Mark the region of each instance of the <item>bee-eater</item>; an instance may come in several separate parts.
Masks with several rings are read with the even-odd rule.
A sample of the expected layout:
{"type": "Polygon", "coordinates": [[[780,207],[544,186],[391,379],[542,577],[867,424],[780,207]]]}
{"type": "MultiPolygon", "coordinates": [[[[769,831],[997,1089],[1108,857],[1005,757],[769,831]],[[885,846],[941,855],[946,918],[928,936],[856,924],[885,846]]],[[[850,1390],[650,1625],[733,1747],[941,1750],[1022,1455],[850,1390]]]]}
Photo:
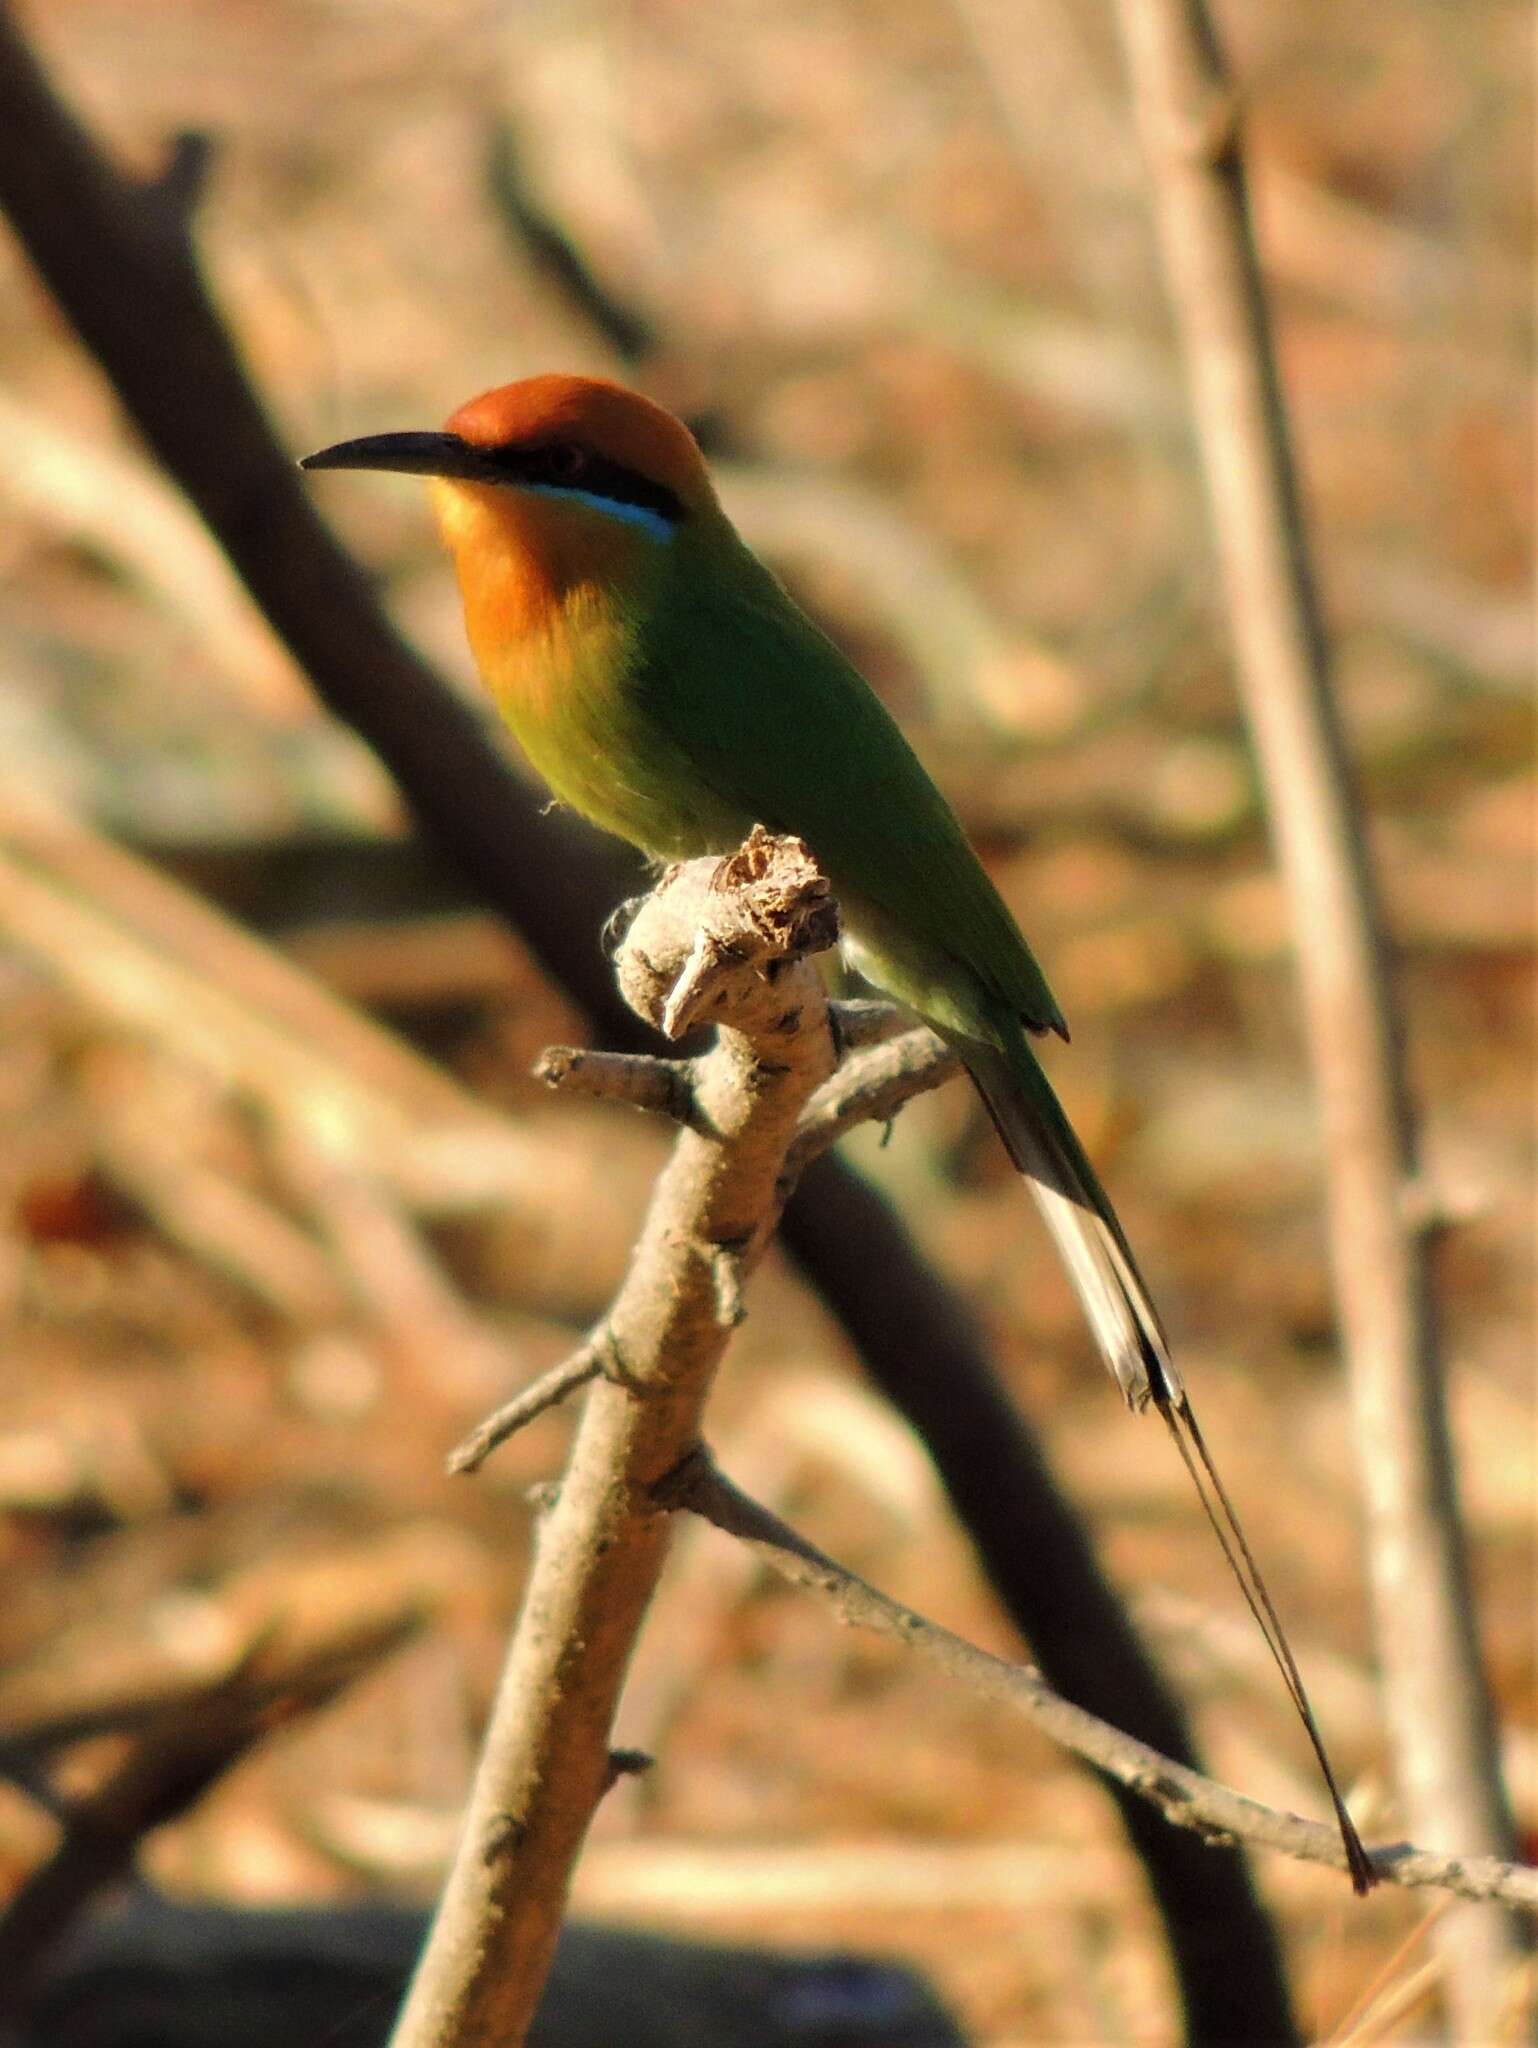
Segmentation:
{"type": "Polygon", "coordinates": [[[472,654],[502,715],[558,799],[655,858],[674,860],[733,851],[756,823],[806,839],[834,888],[851,962],[956,1048],[1056,1242],[1103,1357],[1134,1409],[1153,1403],[1169,1425],[1215,1524],[1226,1516],[1236,1541],[1218,1532],[1319,1751],[1359,1890],[1372,1872],[1338,1797],[1292,1659],[1201,1438],[1163,1329],[1114,1211],[1036,1056],[1032,1038],[1068,1031],[1042,971],[950,808],[874,691],[741,539],[721,507],[697,443],[681,421],[640,395],[601,379],[547,374],[492,390],[460,407],[440,432],[387,433],[341,443],[306,458],[303,467],[407,472],[428,476],[439,527],[456,566],[472,654]]]}

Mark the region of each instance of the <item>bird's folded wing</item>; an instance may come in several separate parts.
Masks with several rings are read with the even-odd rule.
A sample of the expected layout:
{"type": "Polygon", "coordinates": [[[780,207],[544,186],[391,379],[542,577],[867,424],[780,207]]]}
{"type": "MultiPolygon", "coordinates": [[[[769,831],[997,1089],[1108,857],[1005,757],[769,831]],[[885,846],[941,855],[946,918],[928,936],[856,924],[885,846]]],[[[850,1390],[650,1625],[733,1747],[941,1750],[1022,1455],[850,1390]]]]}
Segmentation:
{"type": "Polygon", "coordinates": [[[760,563],[743,548],[732,575],[695,579],[688,602],[668,608],[668,621],[645,635],[646,656],[634,681],[640,707],[716,792],[768,827],[805,837],[838,886],[855,890],[915,939],[948,955],[1003,1009],[1031,1030],[1067,1033],[1058,1006],[1012,917],[978,861],[955,814],[870,686],[760,563]]]}

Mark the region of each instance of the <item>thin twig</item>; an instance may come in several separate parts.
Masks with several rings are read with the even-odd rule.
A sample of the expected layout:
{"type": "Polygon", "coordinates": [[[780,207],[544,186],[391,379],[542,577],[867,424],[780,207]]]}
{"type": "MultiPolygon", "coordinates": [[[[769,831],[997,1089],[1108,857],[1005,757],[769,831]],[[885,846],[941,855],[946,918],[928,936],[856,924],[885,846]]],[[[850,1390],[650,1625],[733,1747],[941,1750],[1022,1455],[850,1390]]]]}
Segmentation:
{"type": "MultiPolygon", "coordinates": [[[[698,1449],[663,1483],[658,1496],[668,1508],[687,1508],[746,1544],[777,1574],[825,1599],[844,1621],[898,1639],[977,1694],[1018,1710],[1058,1741],[1152,1802],[1172,1822],[1212,1840],[1237,1839],[1341,1870],[1346,1859],[1337,1828],[1264,1806],[1171,1760],[1054,1693],[1035,1670],[996,1658],[872,1587],[731,1484],[698,1449]]],[[[1434,1887],[1474,1900],[1500,1899],[1524,1908],[1538,1908],[1538,1869],[1492,1858],[1460,1858],[1396,1844],[1371,1852],[1377,1875],[1405,1887],[1434,1887]]]]}
{"type": "Polygon", "coordinates": [[[697,1117],[692,1080],[693,1062],[686,1060],[671,1060],[645,1054],[633,1054],[557,1046],[544,1049],[533,1066],[533,1077],[556,1090],[621,1103],[664,1116],[676,1123],[690,1125],[697,1117]]]}
{"type": "Polygon", "coordinates": [[[888,1122],[907,1101],[948,1081],[962,1070],[958,1054],[928,1028],[918,1028],[859,1052],[845,1061],[808,1103],[786,1162],[786,1176],[792,1181],[815,1158],[864,1121],[888,1122]]]}
{"type": "Polygon", "coordinates": [[[602,1336],[585,1344],[569,1358],[557,1365],[483,1420],[450,1453],[446,1461],[448,1471],[458,1474],[474,1474],[494,1450],[551,1408],[597,1377],[603,1369],[602,1336]]]}
{"type": "Polygon", "coordinates": [[[1430,1932],[1453,1904],[1453,1896],[1448,1893],[1427,1909],[1356,1997],[1351,2005],[1318,2044],[1318,2048],[1343,2048],[1359,2039],[1358,2026],[1378,2011],[1385,1996],[1393,1997],[1396,1989],[1403,1987],[1405,1967],[1416,1949],[1425,1942],[1430,1932]]]}
{"type": "MultiPolygon", "coordinates": [[[[1474,1627],[1474,1605],[1459,1513],[1426,1239],[1406,1218],[1402,1190],[1418,1180],[1414,1119],[1402,1055],[1403,1027],[1387,967],[1378,900],[1353,791],[1251,222],[1239,137],[1239,107],[1204,0],[1120,0],[1120,14],[1170,286],[1184,347],[1243,693],[1294,917],[1305,1022],[1325,1127],[1331,1253],[1357,1427],[1378,1644],[1404,1796],[1415,1831],[1486,1855],[1509,1856],[1514,1838],[1474,1627]]],[[[1436,1932],[1460,2039],[1489,2039],[1502,1988],[1525,1944],[1514,1922],[1499,1914],[1454,1913],[1436,1932]]]]}

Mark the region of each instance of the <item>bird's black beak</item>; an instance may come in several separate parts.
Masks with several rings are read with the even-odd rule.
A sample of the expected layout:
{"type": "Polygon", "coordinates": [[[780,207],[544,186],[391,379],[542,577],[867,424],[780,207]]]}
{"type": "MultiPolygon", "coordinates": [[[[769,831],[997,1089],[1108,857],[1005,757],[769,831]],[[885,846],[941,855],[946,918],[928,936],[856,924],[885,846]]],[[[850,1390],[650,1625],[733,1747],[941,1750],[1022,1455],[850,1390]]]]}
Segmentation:
{"type": "Polygon", "coordinates": [[[299,466],[306,470],[333,469],[369,470],[481,481],[492,481],[486,453],[451,433],[422,431],[385,433],[342,442],[302,458],[299,466]]]}

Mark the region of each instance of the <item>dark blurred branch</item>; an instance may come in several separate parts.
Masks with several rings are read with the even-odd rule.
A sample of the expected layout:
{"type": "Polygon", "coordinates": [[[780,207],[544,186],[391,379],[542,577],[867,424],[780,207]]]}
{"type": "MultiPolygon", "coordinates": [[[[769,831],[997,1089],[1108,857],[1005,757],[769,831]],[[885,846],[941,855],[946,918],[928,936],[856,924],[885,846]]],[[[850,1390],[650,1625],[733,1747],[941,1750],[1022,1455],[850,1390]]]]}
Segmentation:
{"type": "Polygon", "coordinates": [[[623,363],[636,367],[654,352],[659,338],[653,322],[607,287],[572,238],[537,198],[510,122],[504,119],[492,130],[487,153],[487,185],[492,200],[539,269],[555,287],[578,320],[595,331],[623,363]]]}
{"type": "MultiPolygon", "coordinates": [[[[666,338],[650,314],[628,300],[601,275],[577,239],[543,202],[529,173],[511,120],[504,115],[490,131],[486,156],[487,190],[494,207],[524,254],[558,294],[575,321],[592,332],[627,369],[637,374],[654,368],[666,338]]],[[[687,415],[689,425],[706,454],[717,456],[736,452],[736,437],[722,414],[693,411],[687,415]]]]}
{"type": "MultiPolygon", "coordinates": [[[[618,1002],[593,937],[635,873],[634,862],[560,813],[546,817],[481,720],[394,634],[364,576],[316,516],[253,394],[199,274],[183,220],[107,162],[52,92],[9,14],[0,5],[0,205],[160,462],[193,500],[279,635],[305,667],[328,707],[376,747],[422,824],[487,901],[498,907],[611,1043],[637,1045],[640,1033],[618,1002]]],[[[1186,1725],[1100,1571],[1082,1525],[1055,1485],[1033,1436],[997,1381],[962,1302],[923,1262],[887,1203],[831,1155],[807,1172],[782,1225],[788,1248],[846,1330],[876,1383],[922,1437],[997,1593],[1054,1686],[1184,1763],[1195,1759],[1186,1725]]],[[[1109,1785],[1164,1917],[1191,2033],[1207,2043],[1295,2038],[1275,1941],[1238,1853],[1209,1854],[1115,1784],[1109,1785]]]]}
{"type": "MultiPolygon", "coordinates": [[[[816,1548],[795,1530],[733,1486],[702,1451],[666,1483],[666,1504],[688,1509],[744,1543],[777,1574],[826,1600],[843,1621],[895,1638],[975,1693],[1019,1711],[1052,1737],[1147,1800],[1170,1822],[1212,1842],[1237,1838],[1304,1861],[1347,1868],[1338,1829],[1254,1802],[1229,1788],[1180,1766],[1053,1693],[1036,1671],[993,1656],[884,1594],[816,1548]]],[[[1538,1907],[1538,1869],[1492,1858],[1455,1858],[1401,1844],[1371,1852],[1377,1875],[1404,1886],[1439,1888],[1472,1900],[1501,1899],[1527,1909],[1538,1907]]]]}
{"type": "MultiPolygon", "coordinates": [[[[1404,1798],[1416,1833],[1471,1853],[1510,1856],[1513,1834],[1475,1632],[1473,1600],[1458,1506],[1426,1238],[1406,1212],[1405,1191],[1418,1181],[1414,1124],[1402,1053],[1403,1032],[1331,680],[1330,662],[1252,228],[1239,140],[1239,107],[1203,0],[1120,0],[1120,13],[1174,308],[1181,329],[1243,693],[1293,911],[1306,1028],[1324,1117],[1333,1270],[1355,1409],[1378,1637],[1404,1798]]],[[[1522,1944],[1514,1922],[1492,1912],[1450,1914],[1437,1931],[1459,2040],[1487,2039],[1522,1944]]]]}
{"type": "Polygon", "coordinates": [[[126,1758],[93,1793],[69,1809],[60,1842],[51,1857],[25,1880],[0,1917],[0,1984],[8,2008],[20,2000],[54,1945],[93,1897],[128,1871],[142,1837],[184,1813],[276,1724],[323,1705],[410,1635],[417,1619],[408,1613],[360,1628],[344,1616],[328,1640],[297,1655],[267,1655],[260,1643],[232,1676],[167,1708],[134,1742],[126,1758]]]}
{"type": "MultiPolygon", "coordinates": [[[[114,1600],[27,1645],[14,1643],[0,1679],[0,1742],[8,1752],[44,1753],[104,1734],[139,1736],[242,1678],[248,1686],[287,1684],[286,1675],[366,1652],[369,1645],[416,1626],[438,1607],[446,1587],[442,1550],[408,1525],[309,1557],[279,1548],[213,1579],[201,1568],[199,1598],[206,1603],[207,1627],[194,1645],[170,1638],[152,1606],[127,1608],[114,1600]]],[[[173,1574],[182,1568],[173,1553],[164,1562],[173,1574]]]]}
{"type": "MultiPolygon", "coordinates": [[[[455,695],[389,626],[366,576],[326,529],[259,404],[202,280],[184,216],[157,183],[138,183],[115,170],[57,100],[6,10],[0,8],[0,202],[45,281],[105,371],[151,451],[194,503],[272,625],[333,711],[373,745],[442,847],[491,901],[516,909],[516,921],[541,958],[568,965],[636,871],[635,860],[562,815],[541,818],[539,801],[509,766],[485,720],[455,695]]],[[[612,1012],[617,1006],[596,959],[588,990],[612,1012]]]]}
{"type": "MultiPolygon", "coordinates": [[[[829,1154],[808,1169],[782,1223],[782,1236],[805,1262],[824,1232],[837,1235],[843,1256],[817,1265],[817,1286],[863,1356],[874,1382],[919,1435],[990,1582],[1054,1690],[1187,1766],[1195,1767],[1195,1748],[1179,1707],[1149,1665],[1146,1651],[1098,1565],[1083,1524],[1052,1478],[1038,1440],[992,1371],[968,1308],[911,1247],[886,1199],[829,1154]]],[[[1102,1779],[1149,1880],[1168,1935],[1190,2040],[1206,2044],[1283,2044],[1296,2038],[1280,1959],[1239,1849],[1210,1850],[1192,1835],[1169,1828],[1151,1806],[1113,1779],[1102,1779]],[[1242,1971],[1213,1958],[1244,1956],[1242,1971]]]]}
{"type": "Polygon", "coordinates": [[[214,160],[212,139],[202,132],[189,130],[175,134],[166,161],[151,190],[172,219],[190,219],[201,201],[214,160]]]}
{"type": "MultiPolygon", "coordinates": [[[[141,1891],[113,1913],[97,1917],[68,1948],[28,2009],[13,2048],[273,2048],[380,2048],[424,1938],[427,1917],[415,1908],[364,1901],[339,1906],[248,1909],[184,1904],[141,1891]]],[[[961,2036],[918,1976],[893,1964],[837,1950],[808,1955],[692,1942],[635,1929],[577,1925],[564,1929],[533,2037],[546,2048],[613,2048],[801,2048],[831,2038],[868,2048],[966,2048],[961,2036]]]]}

